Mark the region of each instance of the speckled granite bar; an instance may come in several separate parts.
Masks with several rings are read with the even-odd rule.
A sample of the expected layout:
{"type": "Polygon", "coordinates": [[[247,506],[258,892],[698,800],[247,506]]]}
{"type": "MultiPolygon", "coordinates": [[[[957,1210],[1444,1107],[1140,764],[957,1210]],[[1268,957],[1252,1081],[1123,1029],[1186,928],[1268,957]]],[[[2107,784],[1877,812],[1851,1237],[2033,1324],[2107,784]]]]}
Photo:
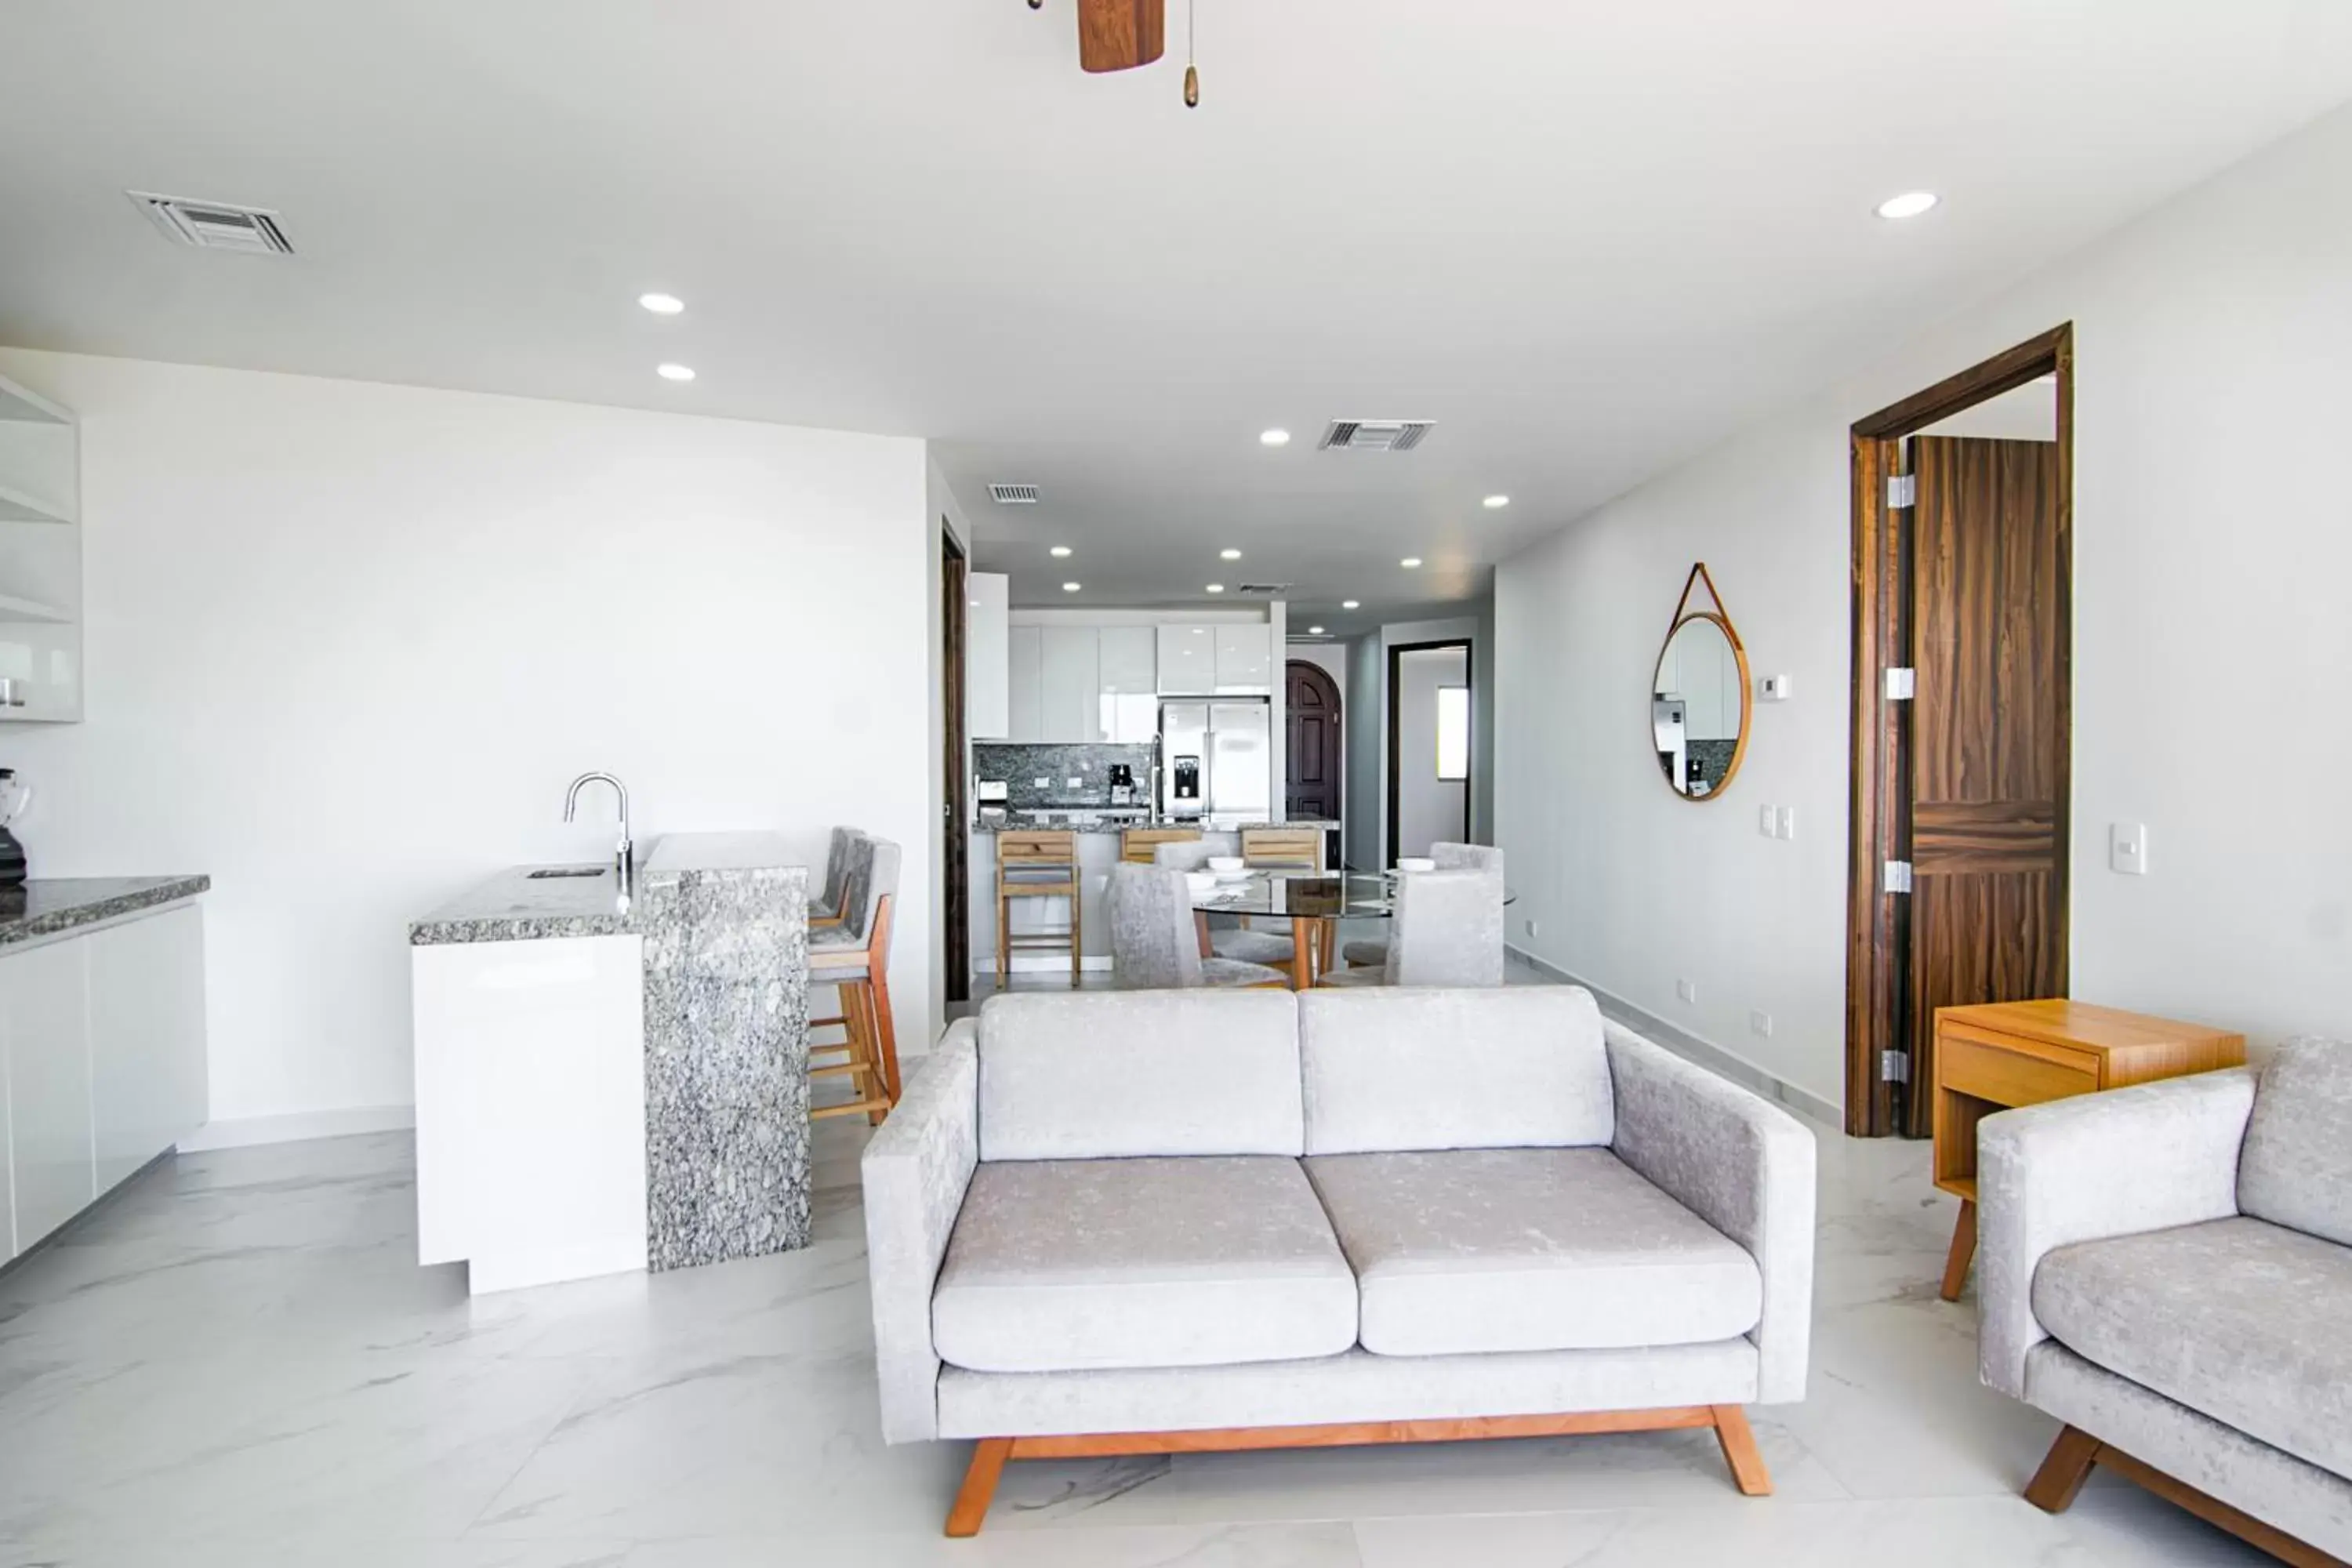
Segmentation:
{"type": "Polygon", "coordinates": [[[518,867],[507,868],[409,926],[409,942],[415,945],[555,939],[632,933],[642,929],[631,912],[619,908],[614,870],[608,865],[602,868],[558,867],[518,867]],[[593,876],[531,879],[532,871],[594,869],[593,876]]]}
{"type": "Polygon", "coordinates": [[[0,946],[20,943],[199,895],[212,886],[206,874],[172,877],[30,879],[18,889],[0,889],[0,946]]]}

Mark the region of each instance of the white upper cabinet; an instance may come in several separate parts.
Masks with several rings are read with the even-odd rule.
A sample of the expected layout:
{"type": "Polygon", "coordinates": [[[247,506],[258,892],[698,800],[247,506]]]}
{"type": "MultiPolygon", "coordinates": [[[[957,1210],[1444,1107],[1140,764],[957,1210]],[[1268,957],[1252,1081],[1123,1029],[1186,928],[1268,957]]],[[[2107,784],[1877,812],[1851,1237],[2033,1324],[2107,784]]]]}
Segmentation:
{"type": "Polygon", "coordinates": [[[23,1253],[92,1202],[98,1193],[94,1169],[86,940],[71,938],[0,959],[0,1054],[5,1054],[15,1210],[15,1251],[23,1253]]]}
{"type": "Polygon", "coordinates": [[[1156,629],[1158,648],[1157,679],[1159,692],[1170,695],[1211,695],[1216,692],[1216,627],[1206,625],[1160,625],[1156,629]]]}
{"type": "Polygon", "coordinates": [[[10,683],[0,694],[0,722],[78,721],[83,715],[81,542],[78,425],[71,412],[14,383],[0,377],[0,678],[10,683]]]}
{"type": "Polygon", "coordinates": [[[1042,685],[1040,741],[1060,743],[1088,742],[1104,740],[1099,715],[1098,628],[1092,626],[1046,626],[1042,630],[1042,685]]]}
{"type": "Polygon", "coordinates": [[[1214,693],[1220,695],[1269,695],[1273,689],[1274,669],[1271,626],[1263,624],[1218,625],[1214,638],[1214,693]]]}
{"type": "Polygon", "coordinates": [[[1105,739],[1117,742],[1149,742],[1157,731],[1157,637],[1153,627],[1147,626],[1102,626],[1099,632],[1099,689],[1098,719],[1105,739]]]}
{"type": "Polygon", "coordinates": [[[1037,742],[1045,738],[1043,732],[1043,702],[1042,628],[1034,626],[1012,626],[1008,631],[1008,720],[1005,738],[1016,742],[1037,742]]]}
{"type": "Polygon", "coordinates": [[[968,600],[965,650],[966,730],[969,739],[998,740],[1010,734],[1009,577],[1003,574],[973,573],[967,574],[968,600]]]}

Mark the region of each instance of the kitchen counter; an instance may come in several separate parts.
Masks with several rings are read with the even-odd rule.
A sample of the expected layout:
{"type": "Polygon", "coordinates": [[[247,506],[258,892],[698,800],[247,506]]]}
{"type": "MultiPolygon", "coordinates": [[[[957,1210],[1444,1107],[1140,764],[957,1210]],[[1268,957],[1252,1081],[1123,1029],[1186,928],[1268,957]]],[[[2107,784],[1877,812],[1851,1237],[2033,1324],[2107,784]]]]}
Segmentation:
{"type": "Polygon", "coordinates": [[[1007,831],[1064,830],[1083,834],[1118,834],[1131,828],[1158,830],[1171,828],[1198,827],[1207,832],[1232,833],[1265,829],[1338,830],[1342,825],[1335,820],[1300,819],[1281,823],[1257,821],[1235,823],[1204,822],[1198,819],[1134,819],[1104,820],[1093,823],[1075,823],[1024,820],[1003,824],[974,823],[973,832],[992,835],[1007,831]]]}
{"type": "Polygon", "coordinates": [[[0,890],[0,946],[26,942],[199,895],[211,887],[208,875],[170,877],[31,879],[18,889],[0,890]]]}

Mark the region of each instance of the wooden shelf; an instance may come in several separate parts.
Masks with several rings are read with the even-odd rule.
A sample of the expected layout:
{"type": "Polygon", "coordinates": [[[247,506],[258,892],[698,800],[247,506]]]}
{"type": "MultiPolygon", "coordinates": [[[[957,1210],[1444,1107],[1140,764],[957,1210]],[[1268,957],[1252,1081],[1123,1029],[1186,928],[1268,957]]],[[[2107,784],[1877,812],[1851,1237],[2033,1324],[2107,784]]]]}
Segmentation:
{"type": "Polygon", "coordinates": [[[10,595],[0,594],[0,624],[23,623],[37,623],[68,625],[73,623],[75,616],[62,607],[10,595]]]}
{"type": "Polygon", "coordinates": [[[64,409],[36,394],[0,377],[0,420],[66,426],[72,424],[71,416],[64,409]]]}
{"type": "Polygon", "coordinates": [[[0,484],[0,521],[71,525],[75,520],[54,506],[0,484]]]}

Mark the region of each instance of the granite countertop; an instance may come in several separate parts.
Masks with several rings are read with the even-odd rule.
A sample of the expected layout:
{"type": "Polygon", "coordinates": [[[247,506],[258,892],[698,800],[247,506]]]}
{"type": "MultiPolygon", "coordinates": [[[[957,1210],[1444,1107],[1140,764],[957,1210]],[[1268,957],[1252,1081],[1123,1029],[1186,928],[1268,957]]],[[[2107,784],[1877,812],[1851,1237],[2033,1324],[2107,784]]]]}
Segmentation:
{"type": "Polygon", "coordinates": [[[701,873],[746,872],[806,877],[799,857],[788,855],[781,836],[763,832],[711,833],[666,835],[636,868],[635,897],[625,906],[621,902],[615,869],[609,861],[550,867],[522,865],[506,868],[409,924],[409,943],[419,946],[499,941],[543,940],[637,933],[646,930],[647,891],[701,873]],[[533,876],[541,871],[581,872],[577,875],[533,876]]]}
{"type": "Polygon", "coordinates": [[[0,889],[0,945],[23,942],[202,894],[212,885],[207,875],[169,877],[31,879],[18,889],[0,889]]]}
{"type": "Polygon", "coordinates": [[[1342,825],[1336,820],[1299,819],[1280,823],[1259,821],[1237,823],[1203,822],[1189,819],[1184,820],[1118,819],[1088,824],[1027,820],[1007,823],[973,823],[973,832],[991,835],[1009,831],[1069,831],[1081,834],[1118,834],[1129,829],[1160,830],[1173,828],[1197,828],[1208,832],[1230,834],[1265,829],[1291,829],[1338,830],[1342,825]]]}

